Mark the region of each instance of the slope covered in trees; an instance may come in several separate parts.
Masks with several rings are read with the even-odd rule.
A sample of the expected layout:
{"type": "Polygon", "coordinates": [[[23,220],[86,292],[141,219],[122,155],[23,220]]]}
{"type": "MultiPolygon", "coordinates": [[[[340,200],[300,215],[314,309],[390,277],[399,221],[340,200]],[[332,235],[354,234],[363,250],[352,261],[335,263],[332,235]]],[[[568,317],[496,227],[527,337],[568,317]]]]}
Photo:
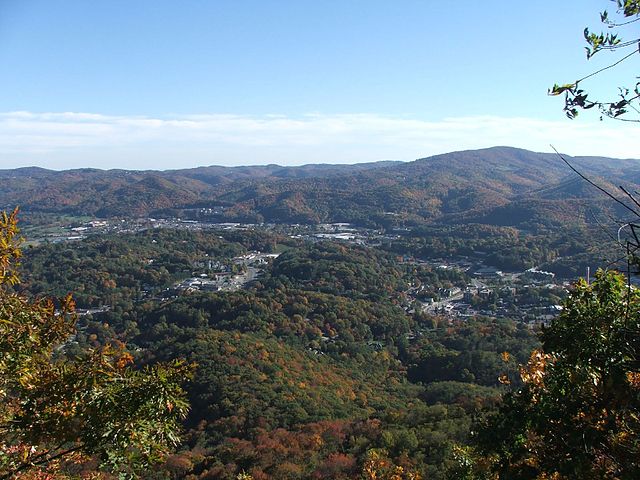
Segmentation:
{"type": "Polygon", "coordinates": [[[133,358],[122,344],[106,345],[100,348],[81,348],[75,356],[66,355],[65,349],[75,332],[77,318],[74,313],[74,302],[70,295],[58,300],[57,310],[52,299],[29,299],[11,288],[20,281],[17,269],[21,255],[15,210],[10,216],[3,212],[0,222],[0,475],[4,478],[53,478],[65,471],[80,471],[84,469],[113,471],[126,477],[145,470],[178,442],[180,425],[188,409],[180,383],[189,377],[191,367],[175,359],[166,365],[153,364],[140,371],[131,367],[133,358]]]}
{"type": "MultiPolygon", "coordinates": [[[[54,172],[38,169],[0,170],[0,178],[6,186],[0,193],[0,205],[21,205],[26,210],[96,215],[100,217],[162,215],[194,215],[200,207],[216,207],[216,214],[208,214],[206,219],[218,221],[283,222],[293,223],[350,222],[362,225],[379,226],[469,221],[530,227],[536,224],[591,221],[581,201],[587,199],[590,208],[596,211],[611,211],[613,206],[594,197],[595,190],[583,191],[570,182],[573,175],[557,156],[504,147],[451,153],[405,163],[387,163],[345,166],[265,167],[211,167],[163,172],[145,172],[80,170],[54,172]],[[578,215],[567,217],[566,211],[577,211],[578,215]]],[[[570,160],[586,173],[615,183],[632,182],[640,176],[640,165],[637,161],[582,157],[570,160]]]]}
{"type": "Polygon", "coordinates": [[[91,238],[72,244],[43,245],[28,250],[24,263],[30,270],[23,288],[35,292],[80,289],[79,300],[85,306],[108,305],[113,308],[81,317],[75,345],[69,345],[69,353],[124,340],[130,344],[137,360],[144,364],[183,358],[198,365],[193,381],[186,386],[191,408],[181,449],[155,469],[157,476],[234,479],[244,470],[259,479],[306,478],[357,478],[367,469],[399,468],[431,478],[444,478],[454,443],[466,443],[475,408],[493,405],[503,387],[498,380],[504,369],[500,352],[508,348],[517,359],[525,358],[537,342],[528,329],[507,318],[498,322],[485,318],[464,322],[407,312],[406,288],[420,279],[432,285],[449,285],[466,280],[443,270],[409,266],[383,250],[327,242],[305,243],[277,236],[265,239],[253,232],[171,231],[151,230],[140,233],[91,238]],[[157,294],[199,269],[203,258],[222,264],[258,245],[285,250],[257,279],[240,291],[157,294]]]}
{"type": "Polygon", "coordinates": [[[24,293],[77,291],[81,307],[98,307],[80,320],[78,331],[66,350],[70,355],[120,341],[131,345],[137,361],[146,364],[183,358],[198,365],[193,382],[187,386],[187,397],[194,407],[186,422],[181,449],[154,470],[156,476],[234,479],[244,471],[258,479],[305,478],[356,478],[371,469],[419,474],[427,478],[445,478],[460,467],[459,458],[467,458],[472,466],[478,453],[459,447],[469,443],[474,418],[481,409],[495,409],[508,378],[517,386],[517,368],[538,345],[535,336],[520,318],[475,316],[456,320],[422,312],[407,294],[412,289],[435,294],[440,288],[466,285],[470,276],[404,258],[441,258],[474,255],[496,264],[524,269],[530,265],[576,255],[584,244],[579,227],[554,234],[530,234],[509,226],[422,226],[369,248],[342,243],[304,241],[260,230],[149,230],[87,239],[74,243],[45,244],[27,250],[24,293]],[[264,263],[261,276],[237,291],[192,292],[175,290],[174,285],[195,274],[215,275],[221,270],[242,270],[239,256],[256,249],[283,252],[274,260],[264,263]]]}

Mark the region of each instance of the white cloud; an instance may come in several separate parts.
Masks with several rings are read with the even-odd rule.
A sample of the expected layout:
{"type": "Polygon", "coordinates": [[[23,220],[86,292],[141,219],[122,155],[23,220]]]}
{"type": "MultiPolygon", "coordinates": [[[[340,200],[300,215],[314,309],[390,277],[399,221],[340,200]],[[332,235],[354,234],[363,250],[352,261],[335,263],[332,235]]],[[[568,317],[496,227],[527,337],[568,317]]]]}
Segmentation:
{"type": "Polygon", "coordinates": [[[444,118],[437,121],[369,114],[311,114],[295,117],[280,115],[251,116],[226,114],[165,116],[156,118],[140,116],[109,116],[100,114],[67,112],[53,113],[9,112],[0,114],[0,168],[34,165],[57,169],[83,167],[144,169],[149,168],[165,169],[215,164],[228,165],[278,163],[287,165],[324,162],[329,163],[350,163],[390,159],[408,160],[451,151],[506,145],[538,151],[550,151],[549,143],[571,155],[597,155],[631,158],[640,158],[640,144],[637,125],[607,121],[566,120],[550,121],[526,118],[485,116],[444,118]]]}

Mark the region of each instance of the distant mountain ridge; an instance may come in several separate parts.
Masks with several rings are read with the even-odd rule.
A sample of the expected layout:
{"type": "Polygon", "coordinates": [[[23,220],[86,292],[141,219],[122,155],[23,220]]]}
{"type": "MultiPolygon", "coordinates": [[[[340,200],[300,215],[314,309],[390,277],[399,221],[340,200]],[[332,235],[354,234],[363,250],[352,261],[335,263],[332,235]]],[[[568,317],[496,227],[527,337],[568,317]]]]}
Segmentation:
{"type": "MultiPolygon", "coordinates": [[[[322,164],[287,167],[275,165],[239,167],[214,166],[165,171],[138,171],[89,169],[54,171],[33,167],[0,171],[0,205],[7,209],[19,204],[24,210],[92,215],[104,217],[188,214],[198,216],[197,209],[219,206],[221,211],[205,219],[227,221],[315,223],[320,222],[349,222],[366,225],[383,225],[470,221],[512,223],[518,218],[544,218],[545,209],[552,213],[552,221],[568,206],[575,209],[574,203],[588,201],[598,208],[600,198],[596,190],[582,182],[555,154],[537,153],[510,147],[495,147],[487,149],[454,152],[407,162],[383,162],[349,165],[328,165],[322,164]],[[532,215],[521,215],[527,209],[532,215]]],[[[640,160],[622,160],[599,157],[567,157],[578,168],[611,188],[622,183],[634,185],[640,180],[640,160]]]]}

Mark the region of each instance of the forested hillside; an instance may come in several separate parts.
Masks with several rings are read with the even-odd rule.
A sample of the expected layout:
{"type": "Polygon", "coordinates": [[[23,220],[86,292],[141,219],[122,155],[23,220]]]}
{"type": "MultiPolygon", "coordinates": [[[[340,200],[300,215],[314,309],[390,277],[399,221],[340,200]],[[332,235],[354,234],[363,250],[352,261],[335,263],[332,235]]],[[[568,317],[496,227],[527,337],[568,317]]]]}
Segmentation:
{"type": "MultiPolygon", "coordinates": [[[[24,210],[104,217],[133,216],[182,216],[218,221],[279,222],[294,223],[349,222],[364,226],[391,226],[443,222],[454,223],[475,222],[531,228],[544,224],[555,226],[568,222],[590,222],[590,209],[597,213],[610,212],[614,207],[597,194],[596,190],[576,182],[576,177],[557,156],[504,147],[483,150],[456,152],[404,163],[390,162],[345,166],[310,165],[302,167],[208,167],[160,172],[81,170],[56,172],[33,168],[0,171],[5,186],[0,193],[0,206],[21,205],[24,210]],[[213,213],[197,213],[201,209],[211,209],[213,213]]],[[[640,162],[633,160],[580,157],[571,159],[575,166],[606,186],[633,183],[640,175],[640,162]]]]}
{"type": "MultiPolygon", "coordinates": [[[[9,186],[1,192],[2,202],[24,202],[24,216],[39,237],[23,254],[21,293],[29,298],[73,294],[79,313],[77,328],[56,353],[63,362],[118,345],[139,365],[147,366],[182,361],[195,366],[192,380],[183,385],[191,407],[177,452],[157,462],[147,477],[236,480],[246,474],[257,480],[325,478],[391,478],[455,478],[465,452],[471,465],[477,465],[471,434],[482,419],[492,417],[508,384],[519,387],[518,369],[539,345],[538,330],[558,315],[575,279],[589,267],[616,265],[622,249],[606,226],[620,211],[573,177],[555,156],[507,148],[449,154],[413,162],[341,166],[210,168],[169,172],[83,171],[51,172],[35,169],[0,172],[9,186]]],[[[636,161],[587,158],[571,160],[613,192],[615,183],[632,180],[639,171],[636,161]]],[[[97,468],[89,457],[77,466],[57,465],[58,471],[89,473],[97,468]]]]}
{"type": "MultiPolygon", "coordinates": [[[[453,478],[479,419],[492,415],[509,383],[518,387],[518,368],[539,345],[537,330],[557,315],[574,279],[588,267],[615,263],[621,247],[607,236],[606,222],[616,209],[572,177],[555,157],[506,148],[439,156],[410,163],[336,167],[209,169],[168,172],[80,171],[55,173],[34,169],[1,173],[13,177],[2,201],[24,200],[33,233],[57,229],[78,235],[52,237],[45,233],[24,253],[21,292],[29,297],[74,295],[79,315],[77,329],[58,353],[69,360],[114,345],[122,346],[139,366],[180,361],[196,365],[193,378],[183,386],[191,407],[178,450],[155,465],[149,478],[190,478],[234,480],[247,473],[257,480],[324,478],[353,479],[372,472],[404,478],[453,478]],[[167,215],[167,220],[134,219],[149,214],[167,215]],[[241,224],[216,224],[226,220],[249,222],[241,224]],[[52,181],[55,189],[37,188],[52,181]],[[276,225],[250,224],[268,220],[276,225]],[[115,219],[100,223],[100,215],[115,219]],[[325,221],[350,222],[321,225],[325,221]]],[[[610,182],[633,178],[637,163],[600,159],[572,159],[596,177],[602,173],[610,182]]],[[[96,467],[89,459],[74,470],[90,472],[96,467]]]]}
{"type": "Polygon", "coordinates": [[[379,249],[332,242],[310,243],[275,234],[231,231],[175,231],[159,229],[35,247],[25,253],[23,290],[32,294],[75,292],[81,313],[77,334],[64,350],[70,356],[114,342],[124,342],[138,361],[144,364],[181,359],[197,364],[194,380],[185,385],[191,406],[179,452],[155,467],[158,478],[206,478],[235,479],[243,470],[257,479],[315,478],[357,478],[374,457],[430,478],[444,478],[454,443],[466,443],[475,409],[493,406],[503,387],[497,378],[524,362],[537,343],[535,335],[519,319],[479,317],[462,321],[413,310],[410,285],[429,284],[432,291],[466,283],[465,274],[399,263],[396,255],[379,249]],[[263,266],[260,276],[240,290],[206,292],[174,289],[185,278],[203,272],[242,270],[236,260],[250,251],[268,246],[283,253],[263,266]],[[513,359],[506,365],[502,358],[502,352],[509,351],[513,359]]]}

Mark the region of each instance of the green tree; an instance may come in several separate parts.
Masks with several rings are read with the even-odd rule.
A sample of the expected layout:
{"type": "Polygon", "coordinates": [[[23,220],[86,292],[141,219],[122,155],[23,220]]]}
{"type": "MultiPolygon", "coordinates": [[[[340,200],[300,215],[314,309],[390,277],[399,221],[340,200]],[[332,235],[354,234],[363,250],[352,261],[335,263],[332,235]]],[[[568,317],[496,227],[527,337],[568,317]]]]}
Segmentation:
{"type": "Polygon", "coordinates": [[[517,479],[640,479],[640,292],[628,286],[623,276],[613,272],[599,271],[592,285],[581,281],[570,296],[561,315],[542,333],[543,348],[533,353],[529,362],[521,371],[523,387],[506,395],[498,413],[490,417],[479,436],[480,449],[485,459],[492,458],[492,469],[500,478],[517,479]]]}
{"type": "Polygon", "coordinates": [[[17,210],[10,214],[3,213],[0,218],[0,478],[11,478],[36,471],[59,473],[65,464],[82,462],[91,458],[98,458],[102,469],[117,472],[123,476],[134,476],[137,470],[162,457],[169,447],[177,444],[180,424],[189,409],[180,382],[190,375],[191,367],[180,362],[137,369],[132,368],[133,357],[120,345],[86,351],[80,358],[70,359],[64,355],[65,346],[73,339],[76,320],[73,301],[70,295],[54,303],[51,299],[29,299],[13,290],[12,286],[20,281],[16,271],[21,255],[17,224],[17,210]]]}
{"type": "Polygon", "coordinates": [[[601,22],[607,27],[608,32],[593,33],[586,27],[583,33],[587,44],[586,51],[588,60],[603,51],[620,55],[614,62],[574,82],[560,85],[556,84],[549,90],[549,94],[554,95],[564,94],[565,105],[564,110],[567,116],[572,119],[578,115],[579,109],[585,110],[597,107],[603,116],[626,121],[640,122],[640,83],[637,76],[634,80],[635,84],[619,87],[617,98],[610,100],[591,100],[587,91],[583,89],[583,85],[587,80],[640,54],[640,38],[622,39],[621,32],[624,28],[640,20],[640,0],[613,0],[616,5],[616,12],[611,15],[605,10],[600,15],[601,22]]]}
{"type": "MultiPolygon", "coordinates": [[[[504,395],[499,410],[479,424],[475,448],[460,447],[454,452],[450,478],[483,479],[637,479],[640,475],[640,292],[629,284],[624,276],[615,272],[599,271],[592,285],[580,281],[565,302],[565,309],[542,334],[542,348],[533,352],[527,365],[520,369],[522,387],[504,395]]],[[[615,62],[573,83],[553,86],[549,93],[553,95],[565,94],[565,113],[573,120],[581,109],[598,108],[603,116],[621,120],[638,122],[640,95],[640,82],[619,89],[619,97],[613,101],[591,100],[582,85],[585,81],[640,53],[640,39],[623,40],[618,33],[621,29],[640,20],[640,0],[615,0],[616,12],[612,17],[606,10],[599,17],[611,32],[596,34],[585,28],[588,60],[603,51],[623,54],[615,62]]],[[[630,260],[637,262],[634,250],[629,250],[630,260]]],[[[593,184],[588,178],[578,172],[582,178],[593,184]]],[[[624,188],[624,193],[638,204],[624,188]]]]}

